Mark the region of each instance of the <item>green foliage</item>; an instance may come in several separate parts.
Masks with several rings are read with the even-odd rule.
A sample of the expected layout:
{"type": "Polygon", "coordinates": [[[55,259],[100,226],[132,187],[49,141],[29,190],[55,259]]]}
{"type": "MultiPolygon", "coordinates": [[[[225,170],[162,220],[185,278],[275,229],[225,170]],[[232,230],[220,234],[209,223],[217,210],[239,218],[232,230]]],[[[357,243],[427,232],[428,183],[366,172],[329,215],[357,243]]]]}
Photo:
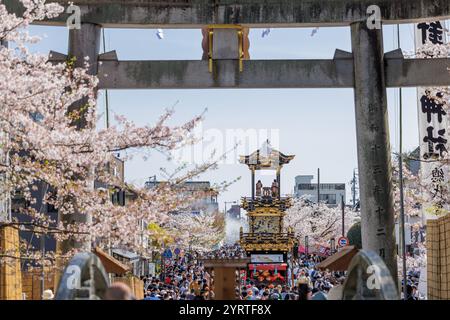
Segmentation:
{"type": "Polygon", "coordinates": [[[73,70],[75,68],[75,64],[77,59],[75,56],[69,55],[66,61],[66,65],[69,70],[73,70]]]}
{"type": "Polygon", "coordinates": [[[362,247],[361,228],[361,224],[362,223],[358,222],[351,227],[347,233],[347,237],[349,240],[349,244],[352,245],[356,246],[359,249],[363,248],[362,247]]]}

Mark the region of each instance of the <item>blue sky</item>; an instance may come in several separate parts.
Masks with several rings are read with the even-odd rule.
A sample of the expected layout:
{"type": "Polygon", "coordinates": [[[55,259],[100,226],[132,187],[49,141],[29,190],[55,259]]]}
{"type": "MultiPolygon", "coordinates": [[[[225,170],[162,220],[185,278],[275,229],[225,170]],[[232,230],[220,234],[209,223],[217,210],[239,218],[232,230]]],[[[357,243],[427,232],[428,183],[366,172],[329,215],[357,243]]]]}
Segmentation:
{"type": "MultiPolygon", "coordinates": [[[[282,172],[282,193],[292,193],[295,175],[306,174],[316,175],[317,168],[321,168],[321,182],[349,183],[357,163],[353,89],[278,89],[274,90],[242,89],[209,90],[109,90],[110,109],[112,113],[122,114],[141,125],[154,122],[164,109],[178,102],[172,124],[179,124],[208,109],[202,126],[203,130],[215,129],[223,133],[228,129],[278,129],[281,152],[297,156],[282,172]]],[[[351,51],[350,31],[348,27],[335,28],[322,28],[312,37],[310,28],[272,29],[268,37],[261,38],[262,29],[251,29],[250,34],[250,59],[331,59],[336,49],[351,51]]],[[[116,50],[120,60],[180,60],[184,59],[197,60],[201,58],[201,31],[196,29],[184,30],[164,30],[165,39],[159,40],[154,29],[106,29],[106,51],[116,50]]],[[[199,178],[217,183],[241,176],[241,180],[233,185],[218,198],[223,209],[223,201],[237,201],[241,196],[250,194],[250,174],[245,166],[237,164],[223,164],[216,170],[204,174],[199,178]]],[[[173,164],[168,163],[165,156],[153,151],[148,161],[137,156],[126,164],[126,180],[141,185],[152,175],[162,178],[159,172],[160,167],[173,168],[173,164]]],[[[404,107],[404,150],[413,150],[418,144],[416,89],[403,89],[404,107]]],[[[32,26],[32,33],[47,36],[33,50],[45,53],[52,50],[67,54],[67,43],[68,29],[60,27],[44,27],[32,26]]],[[[393,151],[398,150],[398,89],[388,89],[391,142],[393,151]]],[[[403,50],[413,50],[413,25],[401,25],[401,45],[403,50]]],[[[384,26],[385,51],[396,49],[396,26],[384,26]]],[[[99,99],[99,108],[104,109],[104,96],[102,92],[99,99]]],[[[351,188],[347,183],[347,195],[351,188]]],[[[263,182],[270,181],[268,176],[263,182]]]]}

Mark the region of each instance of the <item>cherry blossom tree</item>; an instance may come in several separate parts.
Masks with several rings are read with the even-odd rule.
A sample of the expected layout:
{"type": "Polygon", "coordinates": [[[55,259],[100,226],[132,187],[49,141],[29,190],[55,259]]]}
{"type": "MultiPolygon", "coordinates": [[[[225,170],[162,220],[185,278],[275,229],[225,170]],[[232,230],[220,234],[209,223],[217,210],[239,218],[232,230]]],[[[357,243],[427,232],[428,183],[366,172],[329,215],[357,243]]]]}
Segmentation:
{"type": "MultiPolygon", "coordinates": [[[[292,228],[295,234],[302,239],[307,235],[310,244],[324,245],[332,238],[337,238],[341,236],[342,230],[342,212],[340,207],[332,207],[322,202],[318,203],[313,203],[305,197],[302,197],[294,200],[293,204],[286,212],[284,219],[284,225],[285,229],[292,228]]],[[[348,230],[357,221],[358,217],[357,213],[347,208],[345,210],[345,230],[348,230]]]]}
{"type": "Polygon", "coordinates": [[[182,212],[173,215],[165,227],[173,233],[176,243],[176,245],[186,250],[202,252],[209,251],[218,246],[225,239],[225,219],[223,214],[219,212],[202,212],[198,213],[182,212]]]}
{"type": "MultiPolygon", "coordinates": [[[[423,198],[422,191],[425,187],[421,180],[419,176],[412,173],[408,167],[407,162],[403,162],[403,181],[404,207],[405,215],[411,218],[413,217],[417,217],[421,215],[421,204],[424,200],[423,198]]],[[[394,210],[397,219],[399,217],[400,209],[400,191],[399,170],[399,166],[398,161],[391,160],[392,166],[392,182],[394,198],[394,210]]],[[[403,157],[408,159],[408,154],[403,157]]]]}
{"type": "MultiPolygon", "coordinates": [[[[52,235],[59,241],[71,239],[76,241],[105,244],[106,240],[113,246],[125,246],[131,250],[143,250],[143,243],[138,241],[137,226],[141,223],[162,225],[172,218],[168,213],[177,210],[181,210],[192,201],[196,200],[201,194],[183,195],[176,186],[216,166],[215,160],[190,168],[184,167],[178,168],[165,184],[151,190],[125,183],[108,170],[116,152],[128,150],[162,150],[167,152],[195,142],[191,132],[204,115],[198,116],[179,126],[167,126],[167,121],[173,114],[173,110],[167,110],[156,123],[141,127],[121,116],[116,117],[116,125],[101,129],[96,128],[98,117],[96,101],[98,78],[87,73],[88,61],[85,62],[85,68],[74,68],[74,59],[69,57],[66,63],[49,63],[47,55],[31,53],[28,46],[39,41],[37,37],[30,36],[26,28],[34,21],[56,17],[64,10],[59,4],[47,4],[45,0],[20,0],[26,10],[21,18],[9,13],[0,0],[0,43],[9,43],[10,47],[0,46],[0,147],[5,161],[0,161],[1,191],[10,197],[20,195],[26,203],[19,211],[31,217],[31,222],[9,221],[5,224],[25,230],[31,230],[38,235],[52,235]],[[37,200],[33,194],[38,184],[43,185],[44,194],[42,205],[52,205],[61,217],[82,213],[92,218],[85,223],[76,223],[62,219],[57,222],[36,208],[37,200]],[[135,194],[134,201],[126,206],[116,206],[109,200],[112,187],[135,194]],[[101,189],[94,189],[94,180],[109,187],[101,189]],[[79,101],[83,101],[82,108],[72,108],[79,101]],[[76,125],[83,120],[83,126],[76,125]]],[[[40,260],[39,252],[27,250],[27,256],[23,259],[40,260]]],[[[152,231],[145,227],[143,232],[151,237],[152,231]]],[[[54,257],[49,253],[48,260],[52,261],[54,257]]]]}

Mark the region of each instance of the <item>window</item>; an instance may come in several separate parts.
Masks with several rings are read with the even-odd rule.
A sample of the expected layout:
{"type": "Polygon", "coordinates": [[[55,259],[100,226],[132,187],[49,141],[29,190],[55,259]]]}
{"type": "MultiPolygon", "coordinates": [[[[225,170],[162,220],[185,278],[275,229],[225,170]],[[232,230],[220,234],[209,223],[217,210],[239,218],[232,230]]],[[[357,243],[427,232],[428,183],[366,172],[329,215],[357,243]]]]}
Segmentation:
{"type": "Polygon", "coordinates": [[[327,202],[325,203],[332,204],[336,204],[336,194],[320,194],[320,201],[327,202]]]}
{"type": "Polygon", "coordinates": [[[298,184],[298,190],[312,190],[316,189],[316,185],[310,184],[298,184]]]}

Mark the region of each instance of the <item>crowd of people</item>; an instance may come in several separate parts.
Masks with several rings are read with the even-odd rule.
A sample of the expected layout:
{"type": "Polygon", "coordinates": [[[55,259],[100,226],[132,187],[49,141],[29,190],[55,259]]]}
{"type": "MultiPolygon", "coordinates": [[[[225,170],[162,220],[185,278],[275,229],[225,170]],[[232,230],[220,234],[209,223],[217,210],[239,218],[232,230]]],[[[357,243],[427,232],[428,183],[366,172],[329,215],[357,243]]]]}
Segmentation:
{"type": "MultiPolygon", "coordinates": [[[[203,254],[186,254],[173,260],[171,265],[165,267],[160,274],[142,278],[144,282],[145,300],[209,300],[214,299],[215,295],[213,290],[212,275],[203,267],[202,258],[230,259],[246,257],[246,252],[238,245],[225,245],[219,249],[203,254]]],[[[282,283],[260,282],[250,276],[241,279],[241,283],[236,283],[236,298],[242,300],[326,300],[329,292],[333,287],[342,284],[344,280],[344,275],[340,273],[324,272],[316,270],[315,265],[322,259],[313,255],[303,256],[293,260],[292,281],[287,280],[282,283]]]]}
{"type": "Polygon", "coordinates": [[[207,300],[214,299],[214,292],[210,289],[211,281],[211,275],[205,269],[196,255],[187,254],[182,257],[175,259],[171,265],[164,268],[165,270],[157,276],[148,277],[143,279],[144,283],[145,300],[207,300]]]}
{"type": "MultiPolygon", "coordinates": [[[[320,256],[312,254],[313,255],[301,255],[292,260],[289,271],[275,281],[260,281],[256,270],[247,270],[242,274],[237,274],[237,280],[235,288],[236,298],[240,300],[336,300],[341,298],[346,275],[345,272],[335,272],[319,270],[315,267],[325,258],[320,256]]],[[[157,275],[151,275],[141,278],[144,282],[144,300],[212,300],[216,297],[213,288],[213,275],[206,270],[203,264],[202,259],[235,259],[244,258],[248,255],[238,244],[233,245],[224,245],[219,249],[202,254],[194,253],[187,253],[171,260],[170,265],[166,265],[157,275]]],[[[134,300],[135,298],[129,286],[120,282],[114,282],[106,291],[104,299],[109,300],[134,300]]],[[[407,274],[406,300],[416,300],[423,299],[417,292],[420,276],[420,267],[410,268],[407,274]]],[[[55,298],[52,290],[43,291],[42,300],[51,300],[55,298]]]]}
{"type": "MultiPolygon", "coordinates": [[[[243,300],[333,300],[340,299],[345,278],[345,272],[335,272],[319,270],[315,267],[325,258],[320,256],[312,254],[313,255],[301,255],[295,259],[292,259],[289,271],[275,281],[270,277],[266,280],[261,281],[256,270],[246,270],[242,275],[237,273],[236,292],[236,299],[243,300]]],[[[248,254],[238,245],[224,245],[219,249],[202,254],[190,253],[171,259],[170,265],[166,265],[157,275],[151,275],[141,278],[144,282],[144,300],[212,300],[216,297],[213,288],[213,277],[203,265],[202,259],[234,259],[245,258],[248,254]]],[[[110,300],[131,300],[135,298],[130,288],[125,283],[115,282],[106,290],[105,299],[110,300]]],[[[407,294],[406,300],[416,300],[420,298],[417,292],[420,274],[420,268],[415,268],[408,271],[407,294]]],[[[45,290],[41,299],[52,300],[54,296],[52,290],[45,290]]]]}
{"type": "Polygon", "coordinates": [[[215,250],[202,254],[203,259],[204,258],[226,259],[240,258],[244,258],[248,256],[245,250],[241,248],[238,244],[226,244],[219,248],[219,249],[215,250]]]}
{"type": "MultiPolygon", "coordinates": [[[[416,269],[412,269],[407,272],[407,278],[406,295],[406,300],[419,300],[424,298],[419,295],[418,288],[420,276],[420,270],[416,269]]],[[[402,286],[403,284],[403,279],[402,281],[402,286]]],[[[403,297],[403,293],[402,291],[402,295],[403,297]]]]}
{"type": "Polygon", "coordinates": [[[345,277],[343,273],[336,273],[325,271],[319,271],[314,267],[323,259],[315,255],[302,255],[298,259],[294,259],[292,271],[293,275],[293,279],[292,283],[284,284],[257,284],[251,280],[248,281],[248,284],[242,287],[240,298],[243,300],[328,300],[328,294],[333,287],[343,284],[345,277]]]}

